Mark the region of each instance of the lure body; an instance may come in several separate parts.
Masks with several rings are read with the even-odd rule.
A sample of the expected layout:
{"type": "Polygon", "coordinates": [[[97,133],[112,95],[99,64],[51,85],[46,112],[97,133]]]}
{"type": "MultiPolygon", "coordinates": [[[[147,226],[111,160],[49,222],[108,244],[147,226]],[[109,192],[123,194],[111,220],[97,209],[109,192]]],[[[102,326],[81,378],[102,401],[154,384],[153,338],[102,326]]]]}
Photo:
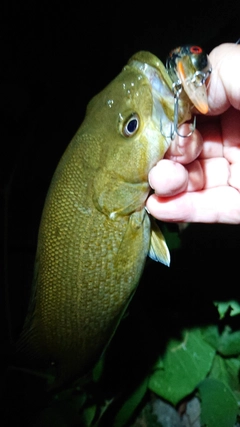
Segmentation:
{"type": "Polygon", "coordinates": [[[169,55],[166,62],[166,67],[170,76],[176,87],[182,85],[184,90],[194,105],[202,114],[206,114],[208,110],[207,92],[205,84],[211,72],[211,68],[208,56],[201,47],[192,45],[184,45],[172,50],[169,55]]]}
{"type": "MultiPolygon", "coordinates": [[[[160,117],[165,131],[173,123],[174,94],[171,89],[172,82],[160,60],[148,52],[139,52],[131,58],[128,64],[116,78],[101,92],[90,101],[84,121],[66,150],[54,174],[45,203],[39,231],[32,296],[25,324],[17,348],[35,366],[55,366],[59,384],[82,375],[91,369],[106,347],[114,332],[135,290],[143,270],[147,255],[168,265],[170,261],[169,253],[163,236],[146,211],[145,203],[149,193],[148,172],[164,155],[170,143],[161,133],[159,127],[160,117]]],[[[191,102],[184,96],[179,105],[179,123],[191,118],[191,102]]]]}

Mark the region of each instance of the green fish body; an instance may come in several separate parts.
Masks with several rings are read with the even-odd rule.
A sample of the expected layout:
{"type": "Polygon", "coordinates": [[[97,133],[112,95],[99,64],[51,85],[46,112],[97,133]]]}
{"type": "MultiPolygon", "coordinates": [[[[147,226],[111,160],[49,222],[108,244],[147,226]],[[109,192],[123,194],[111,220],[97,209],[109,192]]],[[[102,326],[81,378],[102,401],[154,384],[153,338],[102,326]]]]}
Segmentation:
{"type": "MultiPolygon", "coordinates": [[[[139,52],[131,58],[120,74],[101,92],[89,102],[84,121],[68,146],[54,174],[45,202],[39,232],[32,295],[28,313],[18,345],[18,350],[28,360],[37,365],[55,365],[60,383],[81,376],[90,370],[106,348],[136,288],[143,270],[147,255],[166,264],[170,262],[168,249],[161,233],[146,211],[145,203],[150,191],[148,180],[148,172],[164,155],[170,143],[160,132],[160,118],[166,135],[173,121],[173,94],[171,90],[171,82],[161,61],[149,52],[139,52]]],[[[180,122],[191,118],[191,103],[184,99],[179,109],[180,122]]]]}

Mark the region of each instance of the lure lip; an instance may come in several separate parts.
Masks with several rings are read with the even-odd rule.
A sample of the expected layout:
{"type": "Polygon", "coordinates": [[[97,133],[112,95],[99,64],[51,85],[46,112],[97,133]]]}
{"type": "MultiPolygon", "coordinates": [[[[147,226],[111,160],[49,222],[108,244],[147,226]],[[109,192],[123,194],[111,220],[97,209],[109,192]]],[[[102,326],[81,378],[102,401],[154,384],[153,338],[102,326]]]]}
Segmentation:
{"type": "Polygon", "coordinates": [[[189,98],[192,102],[195,107],[203,114],[207,114],[209,109],[208,105],[207,92],[206,84],[205,83],[211,71],[209,69],[207,73],[202,73],[203,80],[199,82],[201,83],[196,84],[196,78],[197,72],[192,76],[187,75],[186,71],[187,65],[183,58],[179,60],[176,66],[178,75],[183,86],[184,90],[189,98]]]}
{"type": "Polygon", "coordinates": [[[182,88],[183,89],[191,102],[202,114],[206,114],[208,110],[207,88],[206,84],[211,72],[211,65],[208,56],[200,46],[194,45],[184,45],[176,48],[171,51],[166,61],[166,67],[171,78],[175,86],[175,91],[178,90],[179,95],[182,88]]]}

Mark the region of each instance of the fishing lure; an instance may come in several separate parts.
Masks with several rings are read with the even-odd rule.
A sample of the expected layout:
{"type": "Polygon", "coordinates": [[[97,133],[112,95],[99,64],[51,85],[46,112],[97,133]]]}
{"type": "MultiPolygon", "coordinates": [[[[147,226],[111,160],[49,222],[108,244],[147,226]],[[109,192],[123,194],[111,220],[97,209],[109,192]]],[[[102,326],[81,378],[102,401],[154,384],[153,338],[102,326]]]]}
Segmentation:
{"type": "Polygon", "coordinates": [[[201,47],[194,45],[185,45],[176,48],[171,51],[166,62],[166,69],[173,83],[172,88],[174,95],[174,122],[170,137],[173,139],[176,133],[177,134],[182,137],[188,137],[194,132],[196,125],[196,115],[191,126],[191,131],[186,135],[181,135],[178,130],[178,116],[180,95],[183,90],[196,108],[204,115],[208,112],[207,89],[206,85],[212,70],[208,56],[201,47]]]}

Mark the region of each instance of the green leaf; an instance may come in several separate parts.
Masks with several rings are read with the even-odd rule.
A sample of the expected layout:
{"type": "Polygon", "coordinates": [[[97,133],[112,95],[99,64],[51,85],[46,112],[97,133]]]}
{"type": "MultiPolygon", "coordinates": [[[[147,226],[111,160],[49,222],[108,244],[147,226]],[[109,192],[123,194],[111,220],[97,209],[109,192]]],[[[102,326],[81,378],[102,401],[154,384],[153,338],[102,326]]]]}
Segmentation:
{"type": "Polygon", "coordinates": [[[235,356],[240,354],[240,330],[232,332],[231,326],[225,326],[225,327],[221,335],[219,333],[218,326],[210,326],[202,329],[202,335],[205,341],[207,342],[214,348],[223,356],[235,356]]]}
{"type": "Polygon", "coordinates": [[[229,300],[231,301],[224,301],[218,302],[220,301],[215,301],[214,304],[217,307],[221,320],[229,310],[230,308],[230,316],[234,316],[238,314],[240,314],[240,306],[239,302],[234,300],[229,300]]]}
{"type": "Polygon", "coordinates": [[[206,327],[202,328],[202,336],[205,341],[209,344],[216,350],[218,349],[219,343],[220,334],[219,333],[218,327],[214,325],[213,325],[206,327]]]}
{"type": "Polygon", "coordinates": [[[92,422],[96,413],[97,409],[96,405],[92,405],[84,409],[84,410],[81,415],[81,426],[86,427],[90,427],[92,424],[92,422]]]}
{"type": "Polygon", "coordinates": [[[236,331],[232,332],[231,328],[228,326],[226,326],[221,336],[220,336],[218,349],[219,353],[225,356],[232,356],[240,354],[240,331],[236,331]]]}
{"type": "Polygon", "coordinates": [[[113,427],[122,427],[126,426],[126,424],[130,419],[134,413],[136,409],[141,402],[147,390],[148,383],[148,379],[147,376],[144,380],[132,394],[128,399],[123,405],[117,414],[114,421],[113,427]]]}
{"type": "Polygon", "coordinates": [[[229,387],[234,391],[236,391],[240,390],[239,383],[240,360],[233,358],[225,359],[218,355],[216,355],[214,359],[214,360],[211,371],[209,375],[212,378],[219,380],[229,387]]]}
{"type": "Polygon", "coordinates": [[[182,399],[189,394],[194,391],[200,381],[201,381],[205,378],[211,367],[215,353],[215,350],[202,338],[201,329],[192,329],[194,330],[184,332],[184,337],[183,341],[170,340],[167,349],[163,358],[160,358],[157,365],[158,369],[151,375],[149,382],[149,388],[161,397],[175,405],[182,399]]]}
{"type": "Polygon", "coordinates": [[[198,387],[200,395],[201,403],[201,421],[203,426],[210,427],[233,427],[236,421],[238,410],[237,400],[236,399],[230,388],[220,381],[212,378],[207,378],[200,383],[198,387]]]}
{"type": "Polygon", "coordinates": [[[104,356],[102,356],[97,362],[94,367],[92,371],[92,377],[94,382],[98,382],[100,379],[103,373],[104,369],[104,356]]]}

